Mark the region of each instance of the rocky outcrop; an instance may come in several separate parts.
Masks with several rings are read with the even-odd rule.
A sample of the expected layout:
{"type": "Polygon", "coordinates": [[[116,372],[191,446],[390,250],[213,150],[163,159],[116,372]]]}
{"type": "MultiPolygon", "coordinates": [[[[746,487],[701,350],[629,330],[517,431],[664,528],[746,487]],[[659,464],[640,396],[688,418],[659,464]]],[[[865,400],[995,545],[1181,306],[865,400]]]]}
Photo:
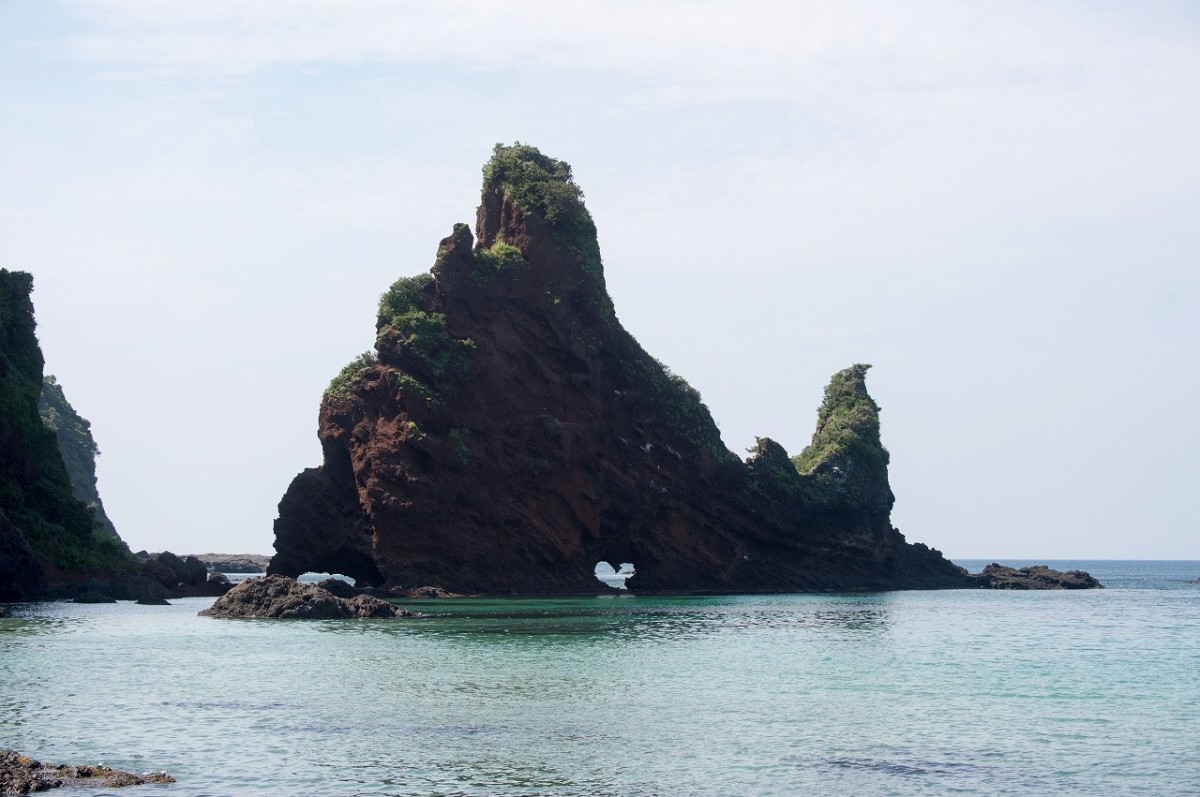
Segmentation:
{"type": "Polygon", "coordinates": [[[317,585],[301,583],[284,576],[270,575],[263,578],[246,579],[217,600],[211,608],[200,612],[204,616],[226,618],[331,619],[410,617],[412,613],[368,595],[360,595],[350,598],[342,598],[317,585]]]}
{"type": "Polygon", "coordinates": [[[224,573],[265,573],[270,560],[269,556],[257,554],[230,554],[204,553],[195,555],[208,569],[224,573]]]}
{"type": "Polygon", "coordinates": [[[297,476],[280,502],[271,573],[337,572],[382,589],[417,584],[457,593],[520,594],[592,593],[606,588],[592,575],[596,562],[633,562],[637,569],[626,585],[634,591],[764,592],[969,587],[979,583],[936,551],[906,540],[890,523],[892,496],[876,406],[865,389],[866,364],[836,373],[827,390],[811,445],[793,461],[781,445],[765,437],[745,462],[727,449],[697,390],[648,354],[620,324],[606,289],[595,228],[568,165],[519,144],[497,148],[487,167],[474,233],[463,223],[441,241],[431,273],[399,280],[381,298],[374,351],[355,359],[332,381],[321,403],[319,427],[324,463],[297,476]]]}
{"type": "Polygon", "coordinates": [[[104,593],[94,590],[89,590],[80,593],[74,599],[74,603],[89,604],[116,603],[116,599],[113,598],[104,593]]]}
{"type": "Polygon", "coordinates": [[[31,295],[33,280],[29,274],[0,269],[0,518],[0,600],[37,597],[46,588],[73,584],[94,577],[110,578],[133,570],[133,560],[124,543],[95,522],[93,511],[76,498],[54,433],[44,425],[37,406],[43,385],[43,357],[37,340],[31,295]]]}
{"type": "Polygon", "coordinates": [[[189,556],[183,559],[167,551],[149,557],[142,564],[143,574],[156,578],[165,588],[174,589],[181,586],[188,587],[199,587],[207,582],[208,571],[204,564],[194,556],[189,556]]]}
{"type": "Polygon", "coordinates": [[[329,592],[339,598],[350,599],[366,593],[354,586],[340,579],[330,578],[318,582],[317,586],[329,592]]]}
{"type": "Polygon", "coordinates": [[[45,375],[38,403],[39,413],[45,426],[55,433],[59,448],[75,497],[91,510],[98,528],[105,530],[113,537],[119,539],[119,535],[105,511],[98,492],[95,459],[101,453],[92,434],[90,422],[78,414],[66,398],[63,388],[53,375],[45,375]]]}
{"type": "Polygon", "coordinates": [[[140,552],[133,572],[115,576],[95,577],[42,590],[39,596],[48,599],[77,598],[85,592],[97,593],[111,600],[128,600],[160,606],[167,598],[195,597],[217,597],[230,589],[230,582],[219,574],[210,574],[201,562],[194,557],[181,558],[169,552],[154,554],[140,552]]]}
{"type": "Polygon", "coordinates": [[[198,557],[191,555],[182,558],[168,551],[152,554],[140,550],[136,555],[141,564],[141,575],[150,579],[163,588],[164,592],[154,594],[153,597],[172,598],[202,596],[219,596],[229,589],[228,578],[211,578],[207,567],[198,557]]]}
{"type": "Polygon", "coordinates": [[[994,563],[987,565],[977,577],[984,588],[1010,590],[1062,590],[1095,589],[1103,588],[1101,583],[1086,572],[1077,570],[1063,572],[1041,565],[1019,568],[1013,568],[994,563]]]}
{"type": "Polygon", "coordinates": [[[84,787],[92,789],[151,784],[163,784],[174,783],[175,779],[165,773],[136,774],[99,765],[80,765],[74,766],[46,764],[18,753],[10,749],[0,749],[0,795],[25,795],[64,786],[84,787]]]}

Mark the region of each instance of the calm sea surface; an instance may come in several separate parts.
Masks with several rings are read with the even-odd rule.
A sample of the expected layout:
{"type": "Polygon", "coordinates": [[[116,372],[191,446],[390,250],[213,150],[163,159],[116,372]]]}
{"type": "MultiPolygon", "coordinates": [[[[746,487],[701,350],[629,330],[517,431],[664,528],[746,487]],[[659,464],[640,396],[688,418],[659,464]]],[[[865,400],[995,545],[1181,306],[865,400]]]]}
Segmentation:
{"type": "MultiPolygon", "coordinates": [[[[195,616],[211,599],[181,599],[172,606],[24,604],[0,624],[0,743],[48,761],[171,771],[179,783],[117,790],[118,795],[730,795],[1154,795],[1200,795],[1200,584],[1200,562],[1054,562],[1091,571],[1110,589],[1085,592],[910,592],[881,594],[663,598],[629,596],[546,600],[413,601],[428,616],[410,621],[229,621],[195,616]]],[[[973,571],[988,562],[963,561],[973,571]]]]}

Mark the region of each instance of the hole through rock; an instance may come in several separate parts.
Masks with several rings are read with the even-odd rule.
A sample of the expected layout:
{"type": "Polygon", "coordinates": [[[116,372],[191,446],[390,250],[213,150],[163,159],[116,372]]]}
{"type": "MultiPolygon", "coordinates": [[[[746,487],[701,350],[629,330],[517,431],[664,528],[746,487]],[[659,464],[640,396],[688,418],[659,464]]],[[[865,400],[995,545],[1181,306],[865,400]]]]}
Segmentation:
{"type": "Polygon", "coordinates": [[[627,589],[626,580],[635,574],[634,563],[621,563],[618,568],[614,568],[611,564],[605,561],[596,562],[594,570],[595,577],[601,582],[618,589],[627,589]]]}

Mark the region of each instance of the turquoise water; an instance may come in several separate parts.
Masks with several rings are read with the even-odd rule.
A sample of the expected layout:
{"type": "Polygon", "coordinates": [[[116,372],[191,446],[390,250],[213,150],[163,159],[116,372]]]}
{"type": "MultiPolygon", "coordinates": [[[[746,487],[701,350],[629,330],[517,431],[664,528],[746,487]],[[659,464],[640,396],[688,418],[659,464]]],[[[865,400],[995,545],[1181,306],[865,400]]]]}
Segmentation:
{"type": "Polygon", "coordinates": [[[122,795],[946,795],[1196,795],[1200,787],[1200,589],[1200,563],[1077,563],[1114,587],[1103,591],[1037,593],[969,591],[691,598],[606,597],[590,599],[413,601],[428,616],[411,621],[228,621],[195,616],[211,599],[180,599],[174,606],[26,604],[0,623],[0,744],[47,760],[171,771],[179,783],[119,790],[122,795]]]}

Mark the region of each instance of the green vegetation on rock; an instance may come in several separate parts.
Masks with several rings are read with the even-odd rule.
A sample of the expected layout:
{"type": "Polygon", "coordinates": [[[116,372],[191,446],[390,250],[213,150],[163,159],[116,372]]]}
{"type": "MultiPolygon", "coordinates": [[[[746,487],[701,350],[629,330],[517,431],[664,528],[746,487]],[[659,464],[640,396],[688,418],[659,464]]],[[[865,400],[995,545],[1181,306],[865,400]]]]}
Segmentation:
{"type": "Polygon", "coordinates": [[[396,280],[380,298],[378,320],[379,325],[389,324],[395,327],[401,317],[414,311],[424,312],[431,287],[435,281],[433,275],[427,272],[411,277],[404,277],[396,280]]]}
{"type": "Polygon", "coordinates": [[[664,423],[673,434],[684,440],[697,451],[706,451],[718,462],[737,461],[737,457],[724,445],[717,427],[698,390],[660,361],[650,356],[630,337],[636,354],[624,363],[625,377],[631,386],[651,402],[655,410],[654,418],[664,423]]]}
{"type": "Polygon", "coordinates": [[[471,449],[469,443],[469,432],[466,428],[456,427],[451,429],[448,436],[454,447],[456,455],[461,464],[465,465],[469,464],[471,457],[471,449]]]}
{"type": "Polygon", "coordinates": [[[381,296],[378,321],[379,328],[390,327],[397,333],[403,349],[416,357],[436,386],[442,386],[446,380],[458,377],[463,373],[476,346],[470,338],[457,339],[447,331],[445,314],[426,309],[433,305],[433,291],[434,279],[431,274],[425,273],[412,277],[399,279],[381,296]]]}
{"type": "Polygon", "coordinates": [[[76,498],[92,510],[99,526],[116,537],[117,531],[106,514],[97,487],[96,467],[95,458],[101,453],[91,431],[91,423],[79,415],[68,401],[62,387],[53,375],[45,375],[39,402],[39,411],[44,425],[55,433],[63,460],[76,498]]]}
{"type": "Polygon", "coordinates": [[[86,571],[130,572],[136,563],[124,543],[97,523],[92,510],[76,498],[55,433],[45,425],[37,407],[43,384],[43,359],[36,337],[31,295],[32,275],[0,269],[0,509],[14,529],[26,540],[38,560],[62,568],[86,571]]]}
{"type": "Polygon", "coordinates": [[[486,284],[491,276],[504,270],[524,263],[524,259],[521,249],[498,239],[489,249],[477,249],[473,254],[474,260],[474,277],[479,284],[486,284]]]}
{"type": "Polygon", "coordinates": [[[756,446],[750,449],[751,455],[746,461],[749,486],[761,495],[783,497],[791,497],[798,493],[802,485],[802,477],[798,472],[783,447],[768,437],[756,437],[756,446]]]}
{"type": "Polygon", "coordinates": [[[799,472],[816,477],[818,487],[834,488],[840,493],[865,499],[870,494],[891,497],[887,485],[887,470],[889,455],[880,440],[879,407],[866,391],[865,376],[871,365],[859,363],[834,375],[825,391],[824,399],[819,409],[817,428],[809,445],[792,460],[799,472]]]}
{"type": "Polygon", "coordinates": [[[445,315],[441,313],[426,313],[414,311],[397,318],[392,326],[400,336],[405,349],[415,354],[424,364],[436,384],[441,385],[446,379],[459,376],[466,368],[471,354],[475,351],[475,344],[470,338],[458,339],[450,335],[447,329],[445,315]]]}
{"type": "Polygon", "coordinates": [[[583,201],[583,192],[574,181],[569,164],[544,155],[535,147],[518,143],[511,146],[496,143],[492,157],[483,168],[485,185],[497,185],[517,207],[544,218],[552,226],[557,244],[577,257],[583,270],[593,278],[602,279],[602,264],[595,224],[583,201]]]}
{"type": "Polygon", "coordinates": [[[365,351],[341,369],[338,375],[332,379],[324,392],[324,396],[328,398],[344,398],[349,396],[352,388],[365,371],[377,364],[378,359],[374,351],[365,351]]]}

